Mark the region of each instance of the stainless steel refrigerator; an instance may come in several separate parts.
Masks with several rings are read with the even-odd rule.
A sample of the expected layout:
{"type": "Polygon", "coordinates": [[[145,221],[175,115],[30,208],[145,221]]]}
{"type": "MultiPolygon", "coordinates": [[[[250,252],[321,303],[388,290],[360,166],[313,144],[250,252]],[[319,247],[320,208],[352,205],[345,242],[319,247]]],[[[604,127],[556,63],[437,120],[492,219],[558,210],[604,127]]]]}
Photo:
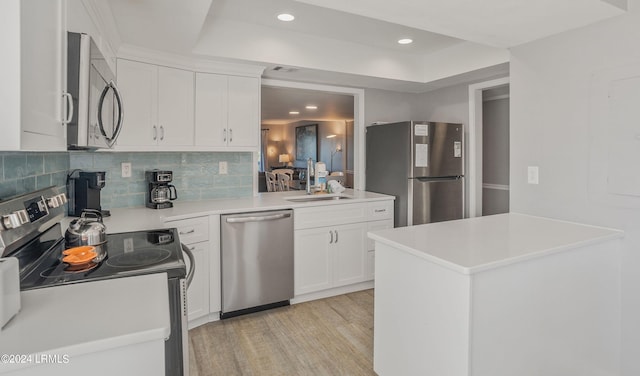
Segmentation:
{"type": "Polygon", "coordinates": [[[464,206],[463,125],[459,124],[419,121],[407,121],[403,122],[372,125],[366,128],[366,190],[396,196],[394,223],[396,227],[443,221],[463,218],[464,206]]]}

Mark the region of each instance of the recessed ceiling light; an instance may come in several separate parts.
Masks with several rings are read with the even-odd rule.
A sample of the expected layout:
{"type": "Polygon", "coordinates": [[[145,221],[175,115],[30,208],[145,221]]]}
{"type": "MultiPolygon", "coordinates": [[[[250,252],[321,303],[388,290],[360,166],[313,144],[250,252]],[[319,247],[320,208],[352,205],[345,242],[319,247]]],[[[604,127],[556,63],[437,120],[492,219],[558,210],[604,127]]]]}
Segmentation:
{"type": "Polygon", "coordinates": [[[414,41],[413,40],[408,38],[406,38],[398,40],[398,43],[401,44],[410,44],[414,41]]]}
{"type": "Polygon", "coordinates": [[[292,115],[298,115],[299,113],[299,111],[290,111],[289,114],[292,115]]]}
{"type": "Polygon", "coordinates": [[[317,106],[313,105],[308,105],[304,108],[311,110],[316,110],[317,108],[317,106]]]}
{"type": "Polygon", "coordinates": [[[287,22],[292,21],[296,18],[292,15],[287,13],[281,13],[283,14],[279,14],[277,17],[280,21],[284,21],[287,22]]]}

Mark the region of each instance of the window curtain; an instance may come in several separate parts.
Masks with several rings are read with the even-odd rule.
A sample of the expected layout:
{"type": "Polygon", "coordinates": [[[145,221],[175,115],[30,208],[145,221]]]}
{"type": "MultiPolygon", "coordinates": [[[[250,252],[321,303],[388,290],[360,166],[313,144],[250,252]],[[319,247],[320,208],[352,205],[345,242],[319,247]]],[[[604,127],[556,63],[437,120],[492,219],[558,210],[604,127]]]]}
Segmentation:
{"type": "Polygon", "coordinates": [[[268,135],[269,129],[262,129],[261,132],[261,139],[260,160],[260,164],[259,168],[260,172],[264,172],[268,170],[269,166],[268,167],[267,151],[268,135]]]}

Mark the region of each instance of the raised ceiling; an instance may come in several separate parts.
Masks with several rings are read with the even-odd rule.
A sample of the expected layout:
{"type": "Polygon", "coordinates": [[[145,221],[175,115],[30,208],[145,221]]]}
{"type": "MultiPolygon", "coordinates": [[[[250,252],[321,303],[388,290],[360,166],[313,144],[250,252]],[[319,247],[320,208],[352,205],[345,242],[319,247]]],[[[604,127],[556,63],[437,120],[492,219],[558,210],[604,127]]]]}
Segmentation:
{"type": "Polygon", "coordinates": [[[442,87],[452,78],[484,78],[495,74],[498,69],[504,75],[510,55],[507,48],[624,13],[627,0],[396,0],[188,0],[108,0],[122,44],[169,52],[266,66],[264,77],[414,92],[422,92],[434,89],[434,83],[442,87]],[[277,21],[275,16],[282,11],[293,13],[297,20],[287,23],[277,21]],[[415,43],[408,45],[397,45],[397,39],[411,37],[415,43]],[[271,71],[274,66],[294,67],[295,71],[271,71]]]}
{"type": "Polygon", "coordinates": [[[627,0],[455,0],[398,0],[394,1],[382,0],[295,0],[302,3],[311,4],[371,18],[404,25],[418,29],[442,34],[465,40],[496,47],[508,48],[596,22],[625,12],[627,8],[627,0]]]}

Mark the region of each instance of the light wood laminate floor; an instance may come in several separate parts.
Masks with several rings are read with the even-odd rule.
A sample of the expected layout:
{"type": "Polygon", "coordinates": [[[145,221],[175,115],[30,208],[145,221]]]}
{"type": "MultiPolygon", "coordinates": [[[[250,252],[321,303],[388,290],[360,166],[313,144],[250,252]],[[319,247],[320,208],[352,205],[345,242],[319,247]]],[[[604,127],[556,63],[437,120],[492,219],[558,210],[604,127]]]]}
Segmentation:
{"type": "Polygon", "coordinates": [[[189,331],[190,371],[191,376],[221,375],[373,375],[373,290],[368,290],[294,305],[210,323],[189,331]]]}

